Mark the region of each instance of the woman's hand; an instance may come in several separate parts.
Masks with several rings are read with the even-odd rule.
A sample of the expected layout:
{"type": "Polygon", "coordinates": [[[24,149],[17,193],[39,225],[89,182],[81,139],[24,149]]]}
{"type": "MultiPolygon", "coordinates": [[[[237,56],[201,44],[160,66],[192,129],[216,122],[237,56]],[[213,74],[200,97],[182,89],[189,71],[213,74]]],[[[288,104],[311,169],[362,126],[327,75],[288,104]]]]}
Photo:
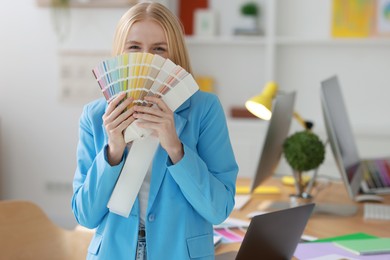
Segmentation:
{"type": "Polygon", "coordinates": [[[134,106],[134,112],[133,117],[138,119],[142,119],[142,122],[137,122],[137,125],[143,128],[152,129],[159,139],[161,145],[167,152],[171,160],[174,164],[181,160],[184,154],[182,144],[180,140],[177,135],[174,122],[174,118],[173,113],[166,104],[161,98],[153,97],[145,97],[145,100],[156,105],[151,107],[141,106],[134,106]]]}
{"type": "Polygon", "coordinates": [[[125,111],[126,108],[130,105],[134,98],[125,98],[127,94],[123,92],[110,102],[106,111],[103,117],[103,123],[105,128],[108,135],[108,146],[107,155],[108,161],[110,165],[115,165],[119,164],[122,158],[126,145],[123,134],[123,131],[135,120],[133,116],[134,110],[131,108],[125,111]]]}

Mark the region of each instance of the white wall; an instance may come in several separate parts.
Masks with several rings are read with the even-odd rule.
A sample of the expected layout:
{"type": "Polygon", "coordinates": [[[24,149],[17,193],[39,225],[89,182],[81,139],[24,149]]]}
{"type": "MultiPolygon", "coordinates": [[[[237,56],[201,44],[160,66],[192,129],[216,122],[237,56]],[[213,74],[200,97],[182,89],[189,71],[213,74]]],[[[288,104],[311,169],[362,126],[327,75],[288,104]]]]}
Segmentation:
{"type": "Polygon", "coordinates": [[[70,14],[71,22],[71,33],[66,42],[59,42],[53,28],[50,8],[37,8],[35,1],[25,0],[4,2],[0,10],[0,27],[1,35],[0,62],[1,66],[0,89],[0,113],[2,132],[2,165],[1,192],[6,199],[26,199],[35,201],[58,223],[65,226],[70,226],[74,224],[70,206],[71,196],[71,184],[76,164],[75,156],[78,132],[78,121],[82,108],[83,103],[65,103],[60,101],[58,54],[59,50],[73,46],[84,49],[110,49],[112,40],[113,28],[124,10],[118,9],[99,9],[95,10],[79,9],[72,9],[70,14]]]}
{"type": "MultiPolygon", "coordinates": [[[[35,1],[27,0],[9,1],[0,8],[0,29],[1,35],[0,62],[1,75],[0,80],[1,156],[1,193],[7,199],[26,199],[34,201],[40,205],[54,221],[66,227],[71,227],[75,224],[70,208],[71,184],[76,164],[75,154],[77,142],[78,121],[84,102],[64,102],[60,97],[60,73],[58,51],[73,49],[89,51],[98,50],[110,51],[115,24],[126,9],[71,9],[70,16],[71,31],[66,41],[59,42],[53,28],[50,8],[37,8],[35,1]]],[[[278,75],[283,86],[298,90],[298,110],[318,122],[319,133],[323,136],[318,94],[310,87],[317,88],[322,78],[333,71],[342,71],[341,81],[347,90],[353,124],[359,127],[358,140],[363,151],[362,155],[388,152],[390,141],[387,134],[390,127],[390,121],[386,113],[389,109],[388,96],[390,92],[388,77],[389,54],[388,50],[369,48],[364,51],[364,56],[359,56],[359,51],[354,52],[346,47],[335,51],[336,55],[347,54],[345,63],[331,64],[332,47],[321,50],[321,45],[309,48],[289,46],[282,49],[281,54],[278,58],[281,65],[278,75]],[[325,62],[329,63],[326,70],[309,64],[321,63],[323,58],[317,51],[326,51],[325,62]],[[360,62],[357,74],[352,71],[356,60],[360,62]],[[377,98],[381,102],[372,102],[377,98]]],[[[213,45],[207,46],[202,44],[190,46],[191,55],[196,72],[204,74],[209,73],[215,75],[218,84],[217,91],[226,109],[231,105],[241,105],[245,99],[260,90],[266,78],[260,73],[266,69],[261,61],[264,57],[263,50],[254,46],[227,45],[223,46],[213,45]],[[242,71],[241,63],[246,63],[249,69],[242,71]]],[[[264,123],[253,121],[229,121],[233,145],[241,168],[240,176],[252,176],[258,159],[266,127],[264,123]]],[[[229,5],[223,0],[212,0],[212,7],[219,6],[225,15],[234,13],[235,5],[229,5]]],[[[222,19],[226,21],[221,29],[222,33],[229,34],[228,22],[233,23],[226,16],[222,19]]],[[[334,166],[330,152],[326,160],[331,170],[334,166]]],[[[279,171],[288,174],[290,170],[286,167],[279,171]]],[[[295,124],[292,129],[300,129],[295,124]]]]}
{"type": "MultiPolygon", "coordinates": [[[[0,81],[0,156],[0,199],[26,199],[38,203],[54,221],[65,227],[73,227],[75,223],[71,210],[72,180],[76,165],[76,149],[78,138],[78,121],[84,104],[91,100],[87,98],[76,99],[73,103],[61,95],[61,52],[73,50],[89,53],[97,52],[110,53],[114,31],[117,21],[128,8],[72,8],[67,12],[53,12],[50,8],[37,6],[35,0],[20,0],[4,2],[0,10],[0,30],[1,34],[0,63],[1,74],[0,81]],[[60,40],[54,28],[56,22],[70,29],[65,39],[60,40]]],[[[159,1],[173,9],[177,8],[174,1],[161,0],[159,1]]],[[[80,77],[92,76],[90,67],[80,77]]],[[[93,86],[99,95],[97,84],[93,86]]]]}

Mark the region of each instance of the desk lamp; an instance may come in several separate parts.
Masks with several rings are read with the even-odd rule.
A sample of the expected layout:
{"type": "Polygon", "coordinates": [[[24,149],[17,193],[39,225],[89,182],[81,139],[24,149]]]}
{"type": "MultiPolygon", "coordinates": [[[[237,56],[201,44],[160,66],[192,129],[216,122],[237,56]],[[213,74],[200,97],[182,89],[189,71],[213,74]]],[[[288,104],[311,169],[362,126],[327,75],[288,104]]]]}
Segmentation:
{"type": "MultiPolygon", "coordinates": [[[[283,93],[280,91],[278,91],[278,84],[272,81],[266,84],[262,93],[253,97],[246,101],[245,106],[247,110],[257,117],[264,120],[270,120],[272,116],[272,104],[274,99],[278,93],[283,93]]],[[[352,215],[356,213],[356,207],[352,205],[339,205],[323,204],[321,205],[317,204],[315,210],[315,211],[329,214],[341,215],[345,216],[352,215]]],[[[293,112],[293,116],[304,129],[312,131],[313,123],[309,121],[305,121],[297,112],[293,112]]],[[[312,188],[316,178],[318,171],[318,167],[308,184],[307,195],[309,197],[311,197],[310,192],[312,188]]],[[[290,207],[282,202],[280,203],[273,203],[276,209],[281,208],[285,208],[290,207]]]]}
{"type": "MultiPolygon", "coordinates": [[[[264,90],[260,94],[253,97],[246,101],[245,105],[247,110],[254,115],[259,118],[265,120],[271,120],[273,108],[273,100],[276,99],[277,93],[287,95],[287,93],[283,93],[278,90],[278,86],[276,82],[270,81],[265,85],[264,90]]],[[[304,129],[309,130],[313,127],[313,123],[304,120],[299,114],[295,112],[291,112],[293,116],[304,129]]],[[[295,184],[298,189],[298,187],[294,177],[294,179],[287,176],[283,178],[283,183],[295,184]]],[[[302,182],[307,183],[309,180],[309,178],[305,178],[302,182]]]]}
{"type": "MultiPolygon", "coordinates": [[[[272,113],[272,102],[278,92],[278,84],[272,81],[266,84],[262,93],[253,97],[246,101],[245,106],[247,110],[257,117],[266,120],[270,120],[272,113]]],[[[297,112],[294,112],[293,115],[300,125],[301,124],[304,129],[309,130],[313,127],[313,123],[309,121],[305,121],[297,112]]]]}
{"type": "MultiPolygon", "coordinates": [[[[253,97],[246,101],[245,105],[248,111],[257,117],[264,120],[270,120],[272,116],[272,108],[273,100],[279,92],[282,95],[282,91],[278,91],[278,86],[276,82],[270,81],[265,85],[264,90],[260,94],[253,97]]],[[[317,173],[317,169],[312,179],[308,178],[304,178],[298,186],[297,177],[291,178],[287,176],[283,179],[283,183],[290,183],[295,184],[298,191],[300,186],[301,185],[305,184],[309,182],[308,189],[309,193],[314,183],[317,173]]],[[[313,123],[309,121],[305,121],[298,113],[294,111],[293,116],[302,127],[306,130],[311,130],[313,126],[313,123]]]]}

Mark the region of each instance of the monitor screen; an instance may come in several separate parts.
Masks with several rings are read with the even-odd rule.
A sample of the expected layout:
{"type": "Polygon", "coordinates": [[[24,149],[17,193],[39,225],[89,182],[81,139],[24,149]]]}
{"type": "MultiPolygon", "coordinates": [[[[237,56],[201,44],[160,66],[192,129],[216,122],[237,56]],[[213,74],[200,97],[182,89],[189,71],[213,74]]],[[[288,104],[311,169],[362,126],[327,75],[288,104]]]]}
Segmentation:
{"type": "Polygon", "coordinates": [[[295,91],[290,93],[285,93],[277,95],[274,105],[271,118],[269,123],[262,150],[255,175],[252,181],[251,192],[252,192],[265,180],[274,174],[280,160],[283,150],[283,143],[287,136],[288,135],[293,115],[295,99],[295,91]]]}
{"type": "Polygon", "coordinates": [[[360,166],[360,160],[358,152],[348,115],[341,89],[337,76],[334,76],[321,82],[321,92],[320,90],[322,110],[327,134],[336,163],[344,183],[348,191],[349,195],[352,199],[358,194],[362,177],[362,171],[360,166]]]}

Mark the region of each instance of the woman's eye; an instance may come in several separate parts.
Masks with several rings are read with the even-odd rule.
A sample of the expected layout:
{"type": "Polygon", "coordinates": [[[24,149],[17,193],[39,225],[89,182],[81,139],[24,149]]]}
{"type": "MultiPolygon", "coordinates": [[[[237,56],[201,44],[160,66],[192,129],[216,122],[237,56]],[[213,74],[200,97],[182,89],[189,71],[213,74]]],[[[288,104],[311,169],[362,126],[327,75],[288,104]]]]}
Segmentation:
{"type": "Polygon", "coordinates": [[[155,49],[154,47],[154,52],[157,53],[162,53],[166,52],[166,49],[162,47],[156,47],[155,49]]]}
{"type": "Polygon", "coordinates": [[[142,49],[138,46],[136,45],[132,45],[127,48],[127,49],[131,51],[132,50],[138,50],[142,49]]]}

